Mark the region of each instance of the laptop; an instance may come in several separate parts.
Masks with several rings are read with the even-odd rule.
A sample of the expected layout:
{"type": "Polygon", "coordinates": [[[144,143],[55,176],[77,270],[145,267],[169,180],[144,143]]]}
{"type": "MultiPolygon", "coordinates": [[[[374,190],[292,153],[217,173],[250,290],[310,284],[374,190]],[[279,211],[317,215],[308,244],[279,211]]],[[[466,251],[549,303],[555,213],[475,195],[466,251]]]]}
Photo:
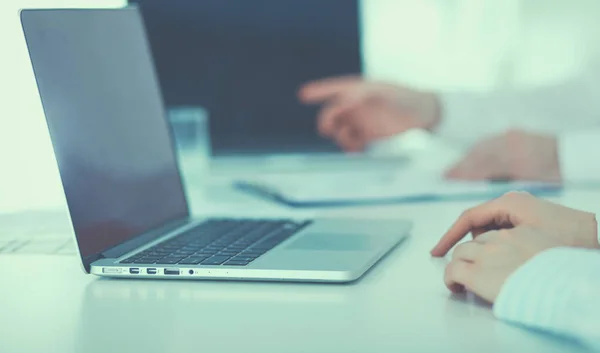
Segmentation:
{"type": "Polygon", "coordinates": [[[250,219],[240,217],[192,217],[185,194],[172,136],[166,116],[141,16],[136,8],[110,9],[22,10],[21,19],[65,194],[79,254],[85,271],[94,275],[112,277],[337,282],[349,282],[357,279],[408,235],[411,225],[408,221],[370,221],[355,219],[250,219]]]}

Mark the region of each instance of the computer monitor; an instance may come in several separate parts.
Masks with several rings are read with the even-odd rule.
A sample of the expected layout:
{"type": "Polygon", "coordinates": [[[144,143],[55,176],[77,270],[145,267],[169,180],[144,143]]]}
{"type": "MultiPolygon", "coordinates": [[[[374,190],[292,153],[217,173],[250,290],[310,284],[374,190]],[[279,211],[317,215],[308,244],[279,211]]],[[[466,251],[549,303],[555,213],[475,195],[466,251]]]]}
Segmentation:
{"type": "Polygon", "coordinates": [[[316,117],[319,107],[302,105],[297,99],[296,93],[301,84],[307,81],[330,76],[361,73],[361,61],[358,0],[204,0],[200,1],[178,0],[129,0],[139,5],[144,18],[164,97],[167,107],[199,105],[209,111],[212,149],[216,155],[277,153],[330,152],[338,150],[332,143],[320,137],[316,130],[316,117]]]}

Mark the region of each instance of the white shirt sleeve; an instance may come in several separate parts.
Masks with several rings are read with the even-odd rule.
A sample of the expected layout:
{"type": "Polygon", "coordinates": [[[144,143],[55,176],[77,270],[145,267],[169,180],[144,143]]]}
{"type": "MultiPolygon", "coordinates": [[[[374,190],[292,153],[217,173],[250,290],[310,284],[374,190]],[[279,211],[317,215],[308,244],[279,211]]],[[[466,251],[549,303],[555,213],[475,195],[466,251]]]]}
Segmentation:
{"type": "Polygon", "coordinates": [[[494,306],[494,314],[498,319],[511,323],[546,331],[550,333],[575,339],[592,348],[600,350],[600,251],[574,248],[554,248],[538,254],[509,277],[503,286],[494,306]]]}
{"type": "Polygon", "coordinates": [[[440,137],[452,142],[468,145],[492,134],[502,133],[509,129],[521,129],[535,132],[551,134],[588,129],[592,127],[600,127],[600,105],[597,100],[600,95],[600,57],[589,65],[583,72],[569,80],[550,86],[524,90],[516,90],[494,91],[487,93],[454,92],[442,93],[440,97],[442,109],[442,119],[436,131],[440,137]]]}
{"type": "Polygon", "coordinates": [[[558,143],[559,161],[563,180],[568,183],[596,183],[600,182],[600,129],[594,129],[585,131],[569,132],[559,135],[558,143]]]}

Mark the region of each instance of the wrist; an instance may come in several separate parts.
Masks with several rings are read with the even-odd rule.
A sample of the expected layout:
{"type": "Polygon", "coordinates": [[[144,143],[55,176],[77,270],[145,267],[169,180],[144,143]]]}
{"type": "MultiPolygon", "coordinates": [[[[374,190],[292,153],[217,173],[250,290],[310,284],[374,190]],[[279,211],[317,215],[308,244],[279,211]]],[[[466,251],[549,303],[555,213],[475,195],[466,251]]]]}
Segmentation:
{"type": "Polygon", "coordinates": [[[424,128],[429,131],[433,132],[438,128],[441,123],[442,119],[442,113],[443,111],[442,102],[438,94],[434,92],[423,92],[424,102],[424,110],[423,114],[424,120],[424,128]]]}
{"type": "Polygon", "coordinates": [[[542,150],[548,150],[548,164],[546,167],[546,173],[545,181],[561,183],[563,179],[560,160],[559,153],[558,142],[558,138],[555,136],[544,136],[546,143],[542,150]]]}

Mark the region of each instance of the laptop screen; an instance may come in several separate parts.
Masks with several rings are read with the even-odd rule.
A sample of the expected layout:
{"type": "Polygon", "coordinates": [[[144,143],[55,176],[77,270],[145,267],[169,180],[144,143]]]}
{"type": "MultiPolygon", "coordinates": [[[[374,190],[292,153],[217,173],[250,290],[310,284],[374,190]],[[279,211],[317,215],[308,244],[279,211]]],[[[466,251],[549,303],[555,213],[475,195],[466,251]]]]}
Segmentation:
{"type": "Polygon", "coordinates": [[[177,165],[173,146],[141,18],[136,9],[114,10],[35,10],[22,12],[22,21],[66,197],[82,258],[94,255],[143,233],[188,216],[188,208],[177,165]]]}

